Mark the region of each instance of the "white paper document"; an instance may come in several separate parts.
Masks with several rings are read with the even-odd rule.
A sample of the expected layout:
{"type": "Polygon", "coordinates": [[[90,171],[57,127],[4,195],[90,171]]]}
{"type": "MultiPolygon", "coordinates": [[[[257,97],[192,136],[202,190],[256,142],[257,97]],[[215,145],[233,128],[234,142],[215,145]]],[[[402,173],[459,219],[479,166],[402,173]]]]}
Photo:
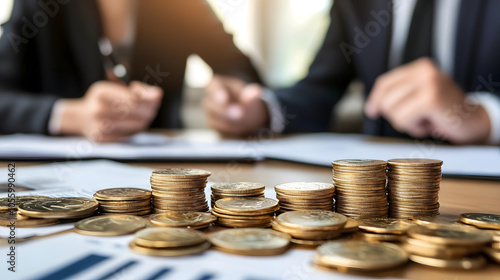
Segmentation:
{"type": "Polygon", "coordinates": [[[269,140],[221,140],[213,132],[205,131],[186,132],[177,137],[168,137],[156,134],[139,134],[124,142],[99,144],[78,137],[60,138],[36,135],[12,135],[0,137],[0,159],[57,159],[72,160],[96,158],[123,160],[145,160],[152,159],[173,161],[178,160],[258,160],[269,158],[327,166],[331,166],[331,162],[338,159],[357,158],[387,159],[396,158],[431,158],[443,160],[443,175],[500,177],[500,148],[493,146],[461,146],[439,145],[429,141],[397,142],[378,141],[368,136],[326,133],[291,136],[269,140]]]}

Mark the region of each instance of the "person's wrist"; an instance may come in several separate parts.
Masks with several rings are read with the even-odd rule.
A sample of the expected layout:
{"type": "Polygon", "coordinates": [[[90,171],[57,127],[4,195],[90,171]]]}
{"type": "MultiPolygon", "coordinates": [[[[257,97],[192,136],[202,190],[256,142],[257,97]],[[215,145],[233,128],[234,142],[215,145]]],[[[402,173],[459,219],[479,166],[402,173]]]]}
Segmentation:
{"type": "Polygon", "coordinates": [[[84,114],[82,114],[83,104],[83,100],[79,99],[66,99],[61,101],[62,111],[61,117],[60,132],[61,135],[82,135],[82,123],[84,114]]]}

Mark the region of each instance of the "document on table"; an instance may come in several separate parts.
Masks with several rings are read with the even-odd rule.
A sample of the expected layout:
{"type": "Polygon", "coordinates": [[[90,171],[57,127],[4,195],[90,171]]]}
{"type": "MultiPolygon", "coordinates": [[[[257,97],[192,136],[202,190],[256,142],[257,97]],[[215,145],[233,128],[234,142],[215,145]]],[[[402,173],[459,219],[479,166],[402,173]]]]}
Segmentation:
{"type": "Polygon", "coordinates": [[[99,144],[80,138],[59,138],[36,135],[12,135],[0,137],[0,159],[65,159],[73,160],[95,158],[101,158],[121,160],[146,160],[151,159],[172,160],[258,160],[269,158],[319,165],[330,166],[333,160],[351,158],[389,159],[394,158],[433,158],[443,160],[443,175],[500,177],[500,148],[493,146],[461,146],[439,145],[429,141],[397,142],[378,141],[368,136],[326,133],[291,136],[268,140],[221,140],[212,132],[195,131],[176,137],[168,137],[156,134],[139,134],[124,142],[99,144]]]}

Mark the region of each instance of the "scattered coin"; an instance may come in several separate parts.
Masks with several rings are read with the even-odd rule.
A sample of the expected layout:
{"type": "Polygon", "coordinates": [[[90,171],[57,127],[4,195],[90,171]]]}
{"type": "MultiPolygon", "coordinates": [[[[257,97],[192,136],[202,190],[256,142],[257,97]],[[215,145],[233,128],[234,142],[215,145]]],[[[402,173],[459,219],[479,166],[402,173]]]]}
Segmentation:
{"type": "Polygon", "coordinates": [[[16,196],[14,197],[8,197],[0,198],[0,212],[7,211],[9,211],[9,209],[18,208],[18,205],[22,204],[22,203],[34,200],[51,198],[50,197],[44,196],[16,196]]]}
{"type": "Polygon", "coordinates": [[[140,230],[135,235],[134,243],[137,245],[150,248],[165,248],[180,247],[198,245],[206,241],[206,236],[201,232],[196,230],[184,228],[167,228],[153,227],[140,230]]]}
{"type": "Polygon", "coordinates": [[[475,246],[482,246],[492,241],[492,236],[490,233],[476,229],[452,225],[430,225],[426,226],[414,226],[408,230],[408,235],[413,238],[435,244],[452,245],[475,246]]]}
{"type": "Polygon", "coordinates": [[[396,219],[392,218],[370,218],[366,219],[359,219],[359,229],[369,232],[385,234],[405,234],[410,227],[414,224],[407,220],[396,219]]]}
{"type": "Polygon", "coordinates": [[[429,266],[441,268],[460,269],[477,269],[482,267],[486,264],[486,260],[483,255],[477,255],[471,256],[460,259],[443,259],[433,258],[415,255],[410,255],[409,257],[411,261],[421,264],[429,266]]]}
{"type": "Polygon", "coordinates": [[[146,225],[146,219],[131,215],[107,215],[103,216],[91,217],[80,221],[75,224],[75,232],[86,235],[99,236],[115,236],[124,235],[136,232],[136,231],[145,227],[146,225]]]}
{"type": "Polygon", "coordinates": [[[408,256],[406,252],[396,245],[388,243],[376,243],[358,240],[350,240],[346,241],[331,241],[320,246],[316,249],[316,253],[314,259],[314,263],[319,266],[330,268],[350,269],[371,271],[376,270],[383,270],[393,268],[402,265],[408,261],[408,256]]]}
{"type": "Polygon", "coordinates": [[[59,219],[51,218],[33,218],[22,215],[15,211],[13,216],[10,212],[0,212],[0,226],[9,227],[14,223],[15,227],[24,228],[42,227],[47,226],[54,225],[59,223],[59,219]]]}
{"type": "Polygon", "coordinates": [[[62,197],[60,198],[54,198],[39,200],[35,200],[23,203],[19,207],[19,213],[23,215],[35,218],[56,218],[63,219],[84,218],[92,215],[98,209],[98,203],[94,200],[76,197],[62,197]]]}
{"type": "Polygon", "coordinates": [[[464,213],[460,215],[460,221],[466,224],[469,224],[475,226],[479,228],[490,229],[500,229],[500,215],[493,214],[475,213],[464,213]]]}
{"type": "Polygon", "coordinates": [[[230,229],[217,232],[212,235],[210,239],[215,248],[219,250],[227,253],[253,256],[270,255],[280,254],[286,251],[289,245],[291,237],[289,235],[269,229],[251,228],[246,228],[244,229],[230,229]]]}
{"type": "Polygon", "coordinates": [[[412,219],[416,224],[423,225],[438,225],[455,224],[459,223],[459,217],[456,215],[445,215],[441,214],[439,215],[435,215],[417,216],[413,216],[412,219]]]}
{"type": "Polygon", "coordinates": [[[412,238],[407,238],[403,244],[402,243],[402,248],[410,254],[415,255],[432,258],[445,259],[460,259],[472,254],[478,253],[481,249],[476,246],[462,246],[446,245],[431,243],[424,241],[412,238]]]}
{"type": "MultiPolygon", "coordinates": [[[[314,240],[329,240],[339,238],[344,232],[344,227],[347,223],[348,219],[344,215],[330,211],[314,210],[307,211],[293,211],[280,214],[271,224],[274,230],[286,233],[290,235],[295,239],[304,240],[304,242],[314,240]]],[[[352,231],[352,229],[348,229],[348,231],[352,231]]]]}
{"type": "Polygon", "coordinates": [[[150,221],[153,226],[164,227],[185,227],[197,229],[208,227],[210,223],[214,222],[217,218],[213,215],[209,213],[202,212],[184,211],[170,211],[160,214],[154,214],[150,216],[150,221]]]}
{"type": "Polygon", "coordinates": [[[152,256],[168,257],[172,257],[192,255],[198,254],[203,252],[207,250],[211,247],[211,243],[207,241],[197,245],[181,247],[165,248],[152,248],[138,245],[133,241],[129,243],[129,248],[133,251],[140,254],[152,256]]]}

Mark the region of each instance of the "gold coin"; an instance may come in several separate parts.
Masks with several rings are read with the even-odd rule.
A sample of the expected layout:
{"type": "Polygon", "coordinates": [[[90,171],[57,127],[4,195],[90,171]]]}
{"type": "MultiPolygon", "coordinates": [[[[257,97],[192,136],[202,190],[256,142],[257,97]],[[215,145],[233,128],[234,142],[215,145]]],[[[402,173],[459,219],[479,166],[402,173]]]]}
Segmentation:
{"type": "Polygon", "coordinates": [[[347,222],[347,218],[341,214],[329,211],[313,210],[308,211],[294,211],[281,214],[276,218],[276,221],[284,226],[292,228],[302,229],[321,230],[337,230],[342,228],[347,222]]]}
{"type": "Polygon", "coordinates": [[[492,260],[500,264],[500,250],[498,250],[487,248],[485,251],[485,252],[491,260],[492,260]]]}
{"type": "Polygon", "coordinates": [[[464,223],[472,225],[480,228],[491,229],[500,229],[500,215],[493,214],[475,213],[464,213],[460,215],[460,221],[464,223]]]}
{"type": "Polygon", "coordinates": [[[196,230],[185,228],[164,228],[155,227],[143,229],[137,232],[134,240],[137,245],[146,247],[155,248],[160,248],[177,247],[197,245],[202,243],[206,241],[206,236],[201,232],[196,230]]]}
{"type": "Polygon", "coordinates": [[[15,215],[11,215],[11,212],[0,212],[0,226],[9,227],[14,223],[15,227],[24,228],[40,227],[54,225],[59,223],[59,219],[47,219],[31,218],[20,214],[15,210],[15,215]]]}
{"type": "Polygon", "coordinates": [[[408,254],[397,245],[386,243],[376,243],[359,240],[349,240],[347,241],[332,241],[319,246],[316,250],[315,260],[317,264],[328,267],[341,267],[364,270],[382,270],[400,266],[408,261],[408,254]]]}
{"type": "Polygon", "coordinates": [[[0,212],[7,211],[14,208],[17,209],[20,204],[30,201],[34,200],[51,198],[52,197],[42,196],[16,196],[14,197],[8,197],[0,198],[0,212]]]}
{"type": "Polygon", "coordinates": [[[359,220],[359,228],[365,231],[377,233],[392,234],[405,234],[409,228],[413,225],[410,221],[406,220],[397,219],[391,218],[373,218],[369,219],[363,219],[359,220]]]}
{"type": "Polygon", "coordinates": [[[473,246],[455,246],[435,244],[412,238],[407,238],[402,246],[402,248],[410,254],[433,258],[450,259],[456,259],[465,257],[471,254],[478,253],[481,247],[473,246]]]}
{"type": "Polygon", "coordinates": [[[159,177],[163,177],[179,179],[196,178],[204,177],[208,177],[212,174],[210,173],[212,172],[198,169],[176,168],[170,168],[168,169],[162,169],[153,171],[152,175],[155,176],[159,177]]]}
{"type": "Polygon", "coordinates": [[[409,257],[411,261],[424,265],[441,268],[460,269],[477,269],[483,267],[486,263],[486,259],[481,255],[477,255],[471,256],[456,260],[457,259],[445,259],[431,258],[422,256],[414,255],[410,255],[409,257]]]}
{"type": "Polygon", "coordinates": [[[97,199],[96,199],[99,203],[100,206],[111,207],[126,207],[130,208],[137,207],[146,207],[151,205],[151,199],[144,200],[140,201],[101,201],[97,199]]]}
{"type": "Polygon", "coordinates": [[[224,182],[222,183],[218,183],[211,186],[212,193],[225,194],[237,194],[258,193],[263,193],[265,189],[265,185],[259,183],[251,182],[224,182]]]}
{"type": "Polygon", "coordinates": [[[172,211],[167,213],[159,214],[154,214],[150,216],[150,222],[156,226],[171,227],[196,227],[200,226],[207,225],[215,221],[217,218],[213,215],[209,213],[188,211],[172,211]]]}
{"type": "Polygon", "coordinates": [[[295,238],[299,239],[310,240],[319,240],[317,239],[326,240],[335,239],[341,236],[343,232],[342,230],[338,230],[334,231],[330,230],[307,230],[292,228],[287,227],[282,225],[275,221],[271,221],[271,225],[274,230],[288,234],[295,238]]]}
{"type": "Polygon", "coordinates": [[[133,241],[129,243],[129,248],[133,251],[140,254],[152,256],[171,257],[191,255],[198,254],[205,251],[209,249],[211,245],[210,242],[206,241],[202,243],[197,245],[181,247],[169,248],[152,248],[139,245],[133,241]]]}
{"type": "Polygon", "coordinates": [[[267,198],[255,198],[233,199],[229,199],[228,198],[217,200],[214,207],[218,208],[217,212],[229,214],[234,214],[239,213],[243,216],[243,213],[263,213],[272,213],[276,211],[279,206],[277,201],[273,199],[267,198]],[[230,213],[226,213],[229,211],[230,213]]]}
{"type": "Polygon", "coordinates": [[[97,236],[115,236],[128,234],[133,233],[142,228],[146,227],[146,220],[142,218],[136,216],[128,215],[108,215],[106,216],[101,216],[88,218],[80,221],[75,224],[75,232],[86,235],[97,236]]]}
{"type": "Polygon", "coordinates": [[[482,245],[492,241],[492,234],[476,229],[469,228],[461,226],[449,225],[428,225],[426,226],[417,226],[413,227],[408,230],[408,235],[416,239],[436,244],[472,246],[477,245],[482,245]]]}
{"type": "Polygon", "coordinates": [[[109,189],[105,189],[97,191],[94,195],[94,198],[100,200],[110,200],[114,201],[119,200],[143,200],[151,198],[151,191],[143,189],[135,188],[111,188],[109,189]]]}
{"type": "Polygon", "coordinates": [[[313,182],[295,182],[291,183],[287,183],[276,185],[275,188],[276,193],[291,194],[299,195],[316,194],[333,194],[335,188],[334,188],[333,184],[329,183],[313,182]]]}
{"type": "Polygon", "coordinates": [[[53,198],[41,200],[35,200],[24,203],[19,206],[19,213],[30,217],[39,218],[81,218],[90,216],[98,209],[98,203],[94,200],[85,198],[71,197],[64,197],[60,198],[53,198]]]}
{"type": "Polygon", "coordinates": [[[292,243],[300,245],[307,246],[315,247],[323,244],[331,240],[309,240],[292,238],[291,241],[292,243]]]}
{"type": "Polygon", "coordinates": [[[388,162],[382,160],[364,159],[346,159],[342,160],[337,160],[332,162],[333,166],[338,167],[377,167],[381,166],[384,167],[387,163],[388,162]]]}
{"type": "Polygon", "coordinates": [[[405,158],[407,159],[401,158],[403,159],[393,159],[386,161],[389,166],[393,165],[398,166],[407,166],[412,167],[416,166],[429,167],[441,166],[443,163],[443,161],[434,159],[413,159],[405,158]]]}
{"type": "Polygon", "coordinates": [[[356,232],[359,228],[359,224],[358,220],[356,220],[352,218],[347,217],[347,222],[342,229],[342,232],[345,233],[349,233],[356,232]]]}
{"type": "Polygon", "coordinates": [[[355,234],[355,237],[359,237],[361,239],[369,241],[380,242],[401,242],[405,239],[404,235],[398,234],[383,234],[375,233],[363,232],[359,232],[355,234]]]}
{"type": "Polygon", "coordinates": [[[217,212],[215,209],[212,209],[211,213],[217,217],[226,218],[233,219],[231,218],[238,219],[248,219],[263,220],[267,219],[272,216],[268,214],[266,215],[253,215],[249,216],[225,214],[217,212]]]}
{"type": "Polygon", "coordinates": [[[111,215],[115,214],[128,215],[140,216],[150,214],[152,210],[148,208],[148,209],[136,211],[120,212],[111,212],[113,211],[102,212],[101,210],[100,214],[105,215],[111,215]]]}
{"type": "Polygon", "coordinates": [[[288,247],[291,238],[290,235],[275,231],[270,229],[250,228],[246,228],[242,229],[233,229],[223,230],[215,233],[209,238],[216,248],[237,254],[271,255],[270,254],[280,253],[288,247]]]}

